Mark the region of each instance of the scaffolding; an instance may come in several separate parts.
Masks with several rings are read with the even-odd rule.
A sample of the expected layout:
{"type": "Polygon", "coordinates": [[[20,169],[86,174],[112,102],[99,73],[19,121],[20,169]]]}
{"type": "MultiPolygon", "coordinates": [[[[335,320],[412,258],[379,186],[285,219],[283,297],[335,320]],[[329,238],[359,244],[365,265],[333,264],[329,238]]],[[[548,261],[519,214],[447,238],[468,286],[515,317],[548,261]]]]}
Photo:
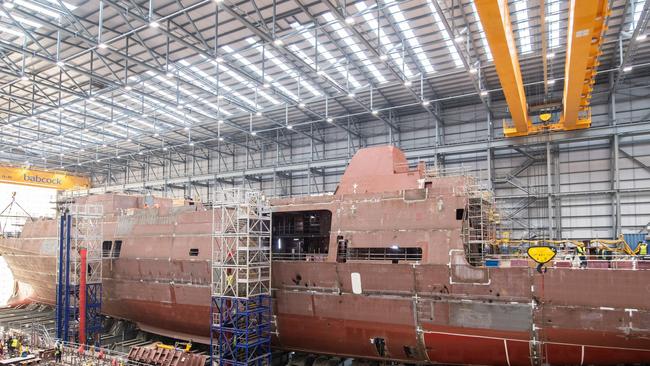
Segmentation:
{"type": "Polygon", "coordinates": [[[211,364],[235,366],[261,365],[271,365],[271,327],[272,318],[271,293],[271,211],[269,202],[261,192],[247,189],[236,188],[218,191],[212,209],[213,221],[212,250],[211,330],[211,364]]]}
{"type": "Polygon", "coordinates": [[[496,239],[496,228],[499,221],[499,215],[496,209],[492,192],[482,187],[473,179],[468,179],[465,186],[467,197],[467,203],[462,233],[466,257],[471,265],[480,266],[484,264],[485,257],[487,250],[496,239]]]}
{"type": "Polygon", "coordinates": [[[102,267],[103,209],[102,205],[84,205],[70,204],[63,212],[60,217],[59,250],[57,258],[57,292],[56,321],[56,338],[60,340],[92,344],[97,344],[102,330],[101,310],[102,294],[102,267]]]}

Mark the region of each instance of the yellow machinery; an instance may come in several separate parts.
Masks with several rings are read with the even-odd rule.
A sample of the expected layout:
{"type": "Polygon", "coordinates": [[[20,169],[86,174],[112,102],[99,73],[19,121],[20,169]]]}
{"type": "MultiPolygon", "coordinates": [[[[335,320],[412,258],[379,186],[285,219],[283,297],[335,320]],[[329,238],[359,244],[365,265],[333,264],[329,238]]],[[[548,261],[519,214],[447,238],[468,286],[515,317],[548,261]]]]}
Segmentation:
{"type": "Polygon", "coordinates": [[[191,350],[192,344],[191,340],[188,342],[175,342],[175,346],[165,344],[161,342],[155,343],[156,348],[172,350],[179,350],[187,353],[191,350]]]}
{"type": "Polygon", "coordinates": [[[543,123],[532,124],[523,84],[507,0],[475,0],[476,7],[493,56],[495,66],[511,115],[511,123],[504,122],[504,134],[509,137],[522,136],[547,130],[570,130],[587,128],[591,125],[590,102],[592,89],[605,28],[605,20],[609,13],[607,0],[570,0],[568,28],[562,115],[554,121],[547,113],[539,120],[543,123]]]}

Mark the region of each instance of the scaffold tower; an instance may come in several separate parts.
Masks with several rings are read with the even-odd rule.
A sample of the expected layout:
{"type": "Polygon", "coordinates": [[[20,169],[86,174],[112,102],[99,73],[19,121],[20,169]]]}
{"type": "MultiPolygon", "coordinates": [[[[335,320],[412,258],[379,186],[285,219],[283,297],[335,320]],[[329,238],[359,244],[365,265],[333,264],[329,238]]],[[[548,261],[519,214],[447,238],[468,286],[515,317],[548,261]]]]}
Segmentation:
{"type": "Polygon", "coordinates": [[[59,249],[57,259],[57,292],[56,321],[56,339],[94,345],[99,343],[99,336],[102,330],[101,313],[102,291],[102,267],[103,209],[102,205],[80,204],[71,204],[64,209],[60,217],[59,249]]]}
{"type": "Polygon", "coordinates": [[[269,203],[265,196],[259,191],[238,188],[218,191],[213,207],[212,270],[211,329],[211,365],[245,366],[252,365],[271,365],[271,323],[272,317],[271,296],[271,211],[269,203]]]}

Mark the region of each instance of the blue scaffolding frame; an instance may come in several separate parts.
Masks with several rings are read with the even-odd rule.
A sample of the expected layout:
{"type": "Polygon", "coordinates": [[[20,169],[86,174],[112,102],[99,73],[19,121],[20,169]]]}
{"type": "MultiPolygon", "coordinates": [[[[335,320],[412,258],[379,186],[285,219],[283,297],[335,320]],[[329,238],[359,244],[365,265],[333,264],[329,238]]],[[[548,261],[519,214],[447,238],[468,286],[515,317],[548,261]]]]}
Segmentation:
{"type": "MultiPolygon", "coordinates": [[[[221,296],[212,297],[211,310],[211,318],[213,322],[211,328],[211,350],[218,350],[218,366],[263,366],[271,364],[271,324],[272,318],[271,297],[267,295],[259,295],[245,299],[221,296]]],[[[213,351],[212,356],[212,366],[217,360],[213,351]]]]}
{"type": "MultiPolygon", "coordinates": [[[[99,343],[100,335],[103,331],[101,314],[102,294],[102,283],[90,283],[86,285],[86,340],[80,340],[78,323],[80,314],[79,303],[79,295],[80,287],[78,283],[79,275],[77,266],[73,257],[79,248],[72,248],[76,245],[73,240],[73,217],[67,209],[60,217],[59,246],[58,258],[56,306],[55,312],[56,322],[56,338],[60,340],[77,342],[94,345],[99,343]]],[[[89,265],[86,270],[92,270],[89,265]]]]}

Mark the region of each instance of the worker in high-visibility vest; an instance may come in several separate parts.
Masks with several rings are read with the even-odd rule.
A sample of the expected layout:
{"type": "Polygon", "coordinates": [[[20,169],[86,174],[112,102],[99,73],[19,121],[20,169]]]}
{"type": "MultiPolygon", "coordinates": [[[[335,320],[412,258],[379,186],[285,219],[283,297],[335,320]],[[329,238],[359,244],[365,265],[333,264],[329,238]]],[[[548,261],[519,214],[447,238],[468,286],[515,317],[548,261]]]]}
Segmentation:
{"type": "Polygon", "coordinates": [[[643,257],[647,256],[647,244],[644,242],[639,242],[637,247],[638,253],[639,256],[643,257]]]}
{"type": "Polygon", "coordinates": [[[580,261],[580,268],[583,268],[587,266],[586,257],[586,248],[582,245],[577,245],[576,248],[576,253],[578,254],[580,261]]]}

